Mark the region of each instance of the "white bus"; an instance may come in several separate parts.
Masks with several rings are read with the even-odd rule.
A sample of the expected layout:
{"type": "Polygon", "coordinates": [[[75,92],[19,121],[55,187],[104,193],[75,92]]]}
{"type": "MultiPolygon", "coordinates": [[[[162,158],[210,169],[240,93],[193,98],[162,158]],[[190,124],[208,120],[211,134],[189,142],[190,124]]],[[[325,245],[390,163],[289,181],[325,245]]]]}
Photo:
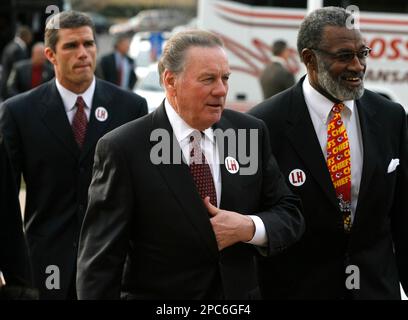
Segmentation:
{"type": "MultiPolygon", "coordinates": [[[[225,44],[229,58],[231,70],[229,98],[228,105],[233,105],[244,111],[263,100],[259,79],[260,73],[271,58],[270,46],[276,40],[281,39],[286,40],[292,51],[292,57],[288,63],[290,68],[298,79],[305,73],[305,69],[298,56],[296,46],[298,28],[307,11],[307,0],[240,0],[200,0],[198,10],[198,27],[212,31],[220,35],[225,44]]],[[[356,5],[360,10],[360,27],[368,45],[372,50],[371,55],[368,59],[365,81],[366,87],[402,104],[408,112],[408,8],[406,0],[401,0],[389,2],[377,2],[365,0],[355,1],[346,1],[320,1],[324,6],[331,5],[343,6],[356,5]]]]}

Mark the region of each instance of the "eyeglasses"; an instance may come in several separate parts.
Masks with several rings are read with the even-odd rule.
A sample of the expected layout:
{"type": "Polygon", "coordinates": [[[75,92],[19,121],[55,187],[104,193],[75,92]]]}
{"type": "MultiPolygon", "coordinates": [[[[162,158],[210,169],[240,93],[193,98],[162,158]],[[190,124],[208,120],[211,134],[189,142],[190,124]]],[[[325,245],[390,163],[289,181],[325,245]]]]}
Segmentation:
{"type": "Polygon", "coordinates": [[[365,47],[359,51],[346,51],[335,53],[330,52],[320,49],[315,48],[311,48],[309,49],[314,50],[320,52],[329,56],[335,59],[340,62],[346,63],[350,63],[354,58],[356,56],[361,61],[365,61],[365,60],[369,55],[372,49],[368,47],[365,47]]]}

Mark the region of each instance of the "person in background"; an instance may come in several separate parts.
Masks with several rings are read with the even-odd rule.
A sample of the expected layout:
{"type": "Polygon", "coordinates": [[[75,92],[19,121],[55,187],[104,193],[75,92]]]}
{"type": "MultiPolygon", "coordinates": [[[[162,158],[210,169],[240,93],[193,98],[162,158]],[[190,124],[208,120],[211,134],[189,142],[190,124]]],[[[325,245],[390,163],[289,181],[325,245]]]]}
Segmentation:
{"type": "Polygon", "coordinates": [[[31,30],[26,26],[21,26],[17,29],[15,38],[8,44],[6,46],[3,51],[1,63],[2,63],[2,75],[0,83],[0,96],[4,99],[8,98],[9,94],[7,91],[7,84],[10,73],[14,64],[18,61],[23,60],[29,58],[29,54],[28,47],[31,44],[33,37],[31,30]]]}
{"type": "Polygon", "coordinates": [[[113,83],[125,89],[132,90],[137,82],[137,77],[135,71],[135,64],[133,59],[128,56],[128,53],[130,45],[130,39],[128,34],[119,34],[114,41],[114,52],[106,55],[101,58],[97,68],[97,76],[105,80],[113,83]]]}
{"type": "Polygon", "coordinates": [[[33,268],[34,284],[39,291],[40,299],[76,299],[75,285],[77,248],[79,234],[88,199],[88,188],[91,180],[95,146],[100,137],[111,130],[146,114],[147,106],[145,99],[131,92],[123,90],[94,76],[97,50],[95,43],[94,26],[88,15],[74,11],[65,11],[53,16],[48,22],[45,29],[45,55],[54,67],[55,79],[44,84],[24,94],[20,94],[5,101],[0,108],[0,129],[7,144],[17,183],[20,183],[21,173],[26,183],[26,200],[24,223],[33,268]]]}
{"type": "Polygon", "coordinates": [[[257,283],[254,259],[260,249],[266,255],[278,255],[299,239],[304,229],[299,200],[289,191],[270,151],[268,137],[264,124],[259,120],[241,113],[224,109],[230,72],[227,56],[220,38],[206,31],[195,30],[175,34],[167,43],[159,63],[159,74],[166,92],[166,98],[159,108],[145,117],[114,130],[98,141],[92,183],[89,190],[89,204],[81,232],[78,257],[77,289],[79,299],[118,299],[122,297],[137,299],[247,299],[257,297],[257,283]],[[238,155],[249,147],[252,153],[250,164],[244,162],[238,155]],[[239,135],[241,141],[223,140],[224,135],[239,135]],[[256,138],[250,139],[250,132],[256,133],[256,138]],[[246,172],[248,164],[254,169],[246,172]]]}
{"type": "Polygon", "coordinates": [[[287,60],[290,55],[290,51],[287,44],[284,40],[278,40],[273,43],[272,48],[272,60],[265,68],[262,73],[260,77],[260,83],[262,88],[264,99],[266,99],[294,85],[295,83],[295,78],[293,74],[288,70],[287,65],[287,60]]]}
{"type": "Polygon", "coordinates": [[[344,9],[336,7],[327,7],[313,11],[305,18],[300,27],[297,41],[298,51],[307,70],[307,74],[292,88],[263,102],[251,110],[251,114],[265,121],[270,133],[271,148],[291,190],[301,197],[306,221],[306,231],[302,239],[284,254],[271,259],[261,267],[260,282],[264,297],[282,299],[400,299],[400,284],[408,293],[408,145],[406,115],[402,106],[364,88],[364,77],[370,51],[359,29],[349,22],[357,19],[344,9]]]}
{"type": "Polygon", "coordinates": [[[54,72],[51,64],[49,64],[45,56],[44,51],[45,48],[43,43],[39,42],[34,44],[32,48],[31,59],[23,60],[15,63],[10,74],[7,85],[9,95],[12,96],[27,91],[40,85],[41,84],[50,80],[54,77],[54,72]]]}
{"type": "Polygon", "coordinates": [[[36,293],[32,288],[32,281],[28,251],[26,240],[24,235],[15,179],[3,136],[0,132],[0,230],[0,300],[5,299],[34,299],[37,297],[36,293]]]}

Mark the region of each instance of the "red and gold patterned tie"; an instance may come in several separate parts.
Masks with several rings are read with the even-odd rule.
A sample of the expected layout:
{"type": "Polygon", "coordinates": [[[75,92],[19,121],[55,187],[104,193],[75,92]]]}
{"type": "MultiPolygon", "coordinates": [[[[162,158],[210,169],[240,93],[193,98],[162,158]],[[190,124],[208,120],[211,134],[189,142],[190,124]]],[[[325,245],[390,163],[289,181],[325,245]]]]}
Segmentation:
{"type": "Polygon", "coordinates": [[[195,130],[190,137],[190,171],[192,175],[194,181],[201,198],[203,199],[208,196],[210,197],[210,201],[212,205],[217,206],[217,199],[216,192],[212,175],[210,167],[202,151],[200,143],[201,139],[201,133],[195,130]]]}
{"type": "Polygon", "coordinates": [[[77,109],[72,122],[72,128],[74,136],[75,139],[79,147],[81,149],[85,139],[88,121],[87,118],[85,111],[85,103],[82,97],[78,95],[75,105],[77,109]]]}
{"type": "Polygon", "coordinates": [[[327,164],[336,193],[337,198],[339,202],[339,208],[343,215],[344,232],[350,232],[352,224],[351,219],[351,173],[350,150],[349,142],[346,130],[340,114],[345,105],[340,103],[334,105],[332,109],[333,115],[328,125],[327,144],[327,164]]]}

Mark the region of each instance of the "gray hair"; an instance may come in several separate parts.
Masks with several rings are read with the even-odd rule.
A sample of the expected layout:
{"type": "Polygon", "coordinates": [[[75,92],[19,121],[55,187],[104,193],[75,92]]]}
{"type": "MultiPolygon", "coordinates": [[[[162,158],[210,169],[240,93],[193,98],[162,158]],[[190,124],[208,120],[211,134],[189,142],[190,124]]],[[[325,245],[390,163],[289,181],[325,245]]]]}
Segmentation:
{"type": "Polygon", "coordinates": [[[301,24],[298,34],[297,42],[297,46],[298,52],[300,57],[302,57],[301,53],[304,48],[318,48],[322,41],[322,37],[324,29],[327,26],[345,27],[347,20],[353,15],[348,11],[343,8],[339,7],[325,7],[316,10],[307,15],[301,24]]]}
{"type": "Polygon", "coordinates": [[[50,47],[55,53],[56,49],[56,45],[59,39],[58,34],[59,29],[73,29],[82,27],[87,26],[91,28],[95,40],[95,29],[94,24],[92,20],[89,16],[84,13],[79,12],[75,11],[64,11],[53,16],[49,20],[46,25],[45,32],[44,41],[46,47],[50,47]]]}
{"type": "Polygon", "coordinates": [[[192,47],[206,47],[210,48],[217,47],[224,47],[222,40],[216,35],[207,31],[195,29],[196,30],[190,30],[177,33],[168,40],[166,44],[158,64],[158,70],[160,77],[160,83],[162,83],[162,76],[165,69],[169,70],[177,74],[182,73],[185,63],[185,55],[188,49],[192,47]]]}

